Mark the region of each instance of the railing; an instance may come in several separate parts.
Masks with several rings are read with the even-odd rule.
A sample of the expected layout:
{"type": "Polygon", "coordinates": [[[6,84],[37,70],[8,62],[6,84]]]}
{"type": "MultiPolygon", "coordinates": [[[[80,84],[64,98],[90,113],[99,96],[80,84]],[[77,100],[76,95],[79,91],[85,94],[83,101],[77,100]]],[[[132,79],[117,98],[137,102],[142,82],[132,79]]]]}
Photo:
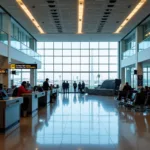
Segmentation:
{"type": "Polygon", "coordinates": [[[125,59],[134,55],[135,53],[135,49],[130,49],[132,50],[128,50],[123,53],[123,59],[125,59]]]}
{"type": "Polygon", "coordinates": [[[8,34],[5,32],[1,30],[0,31],[0,42],[4,43],[4,44],[8,45],[8,34]]]}
{"type": "Polygon", "coordinates": [[[12,47],[30,56],[40,61],[41,61],[41,56],[36,52],[31,49],[22,43],[18,41],[12,37],[11,38],[11,47],[12,47]]]}
{"type": "MultiPolygon", "coordinates": [[[[18,41],[12,37],[11,38],[11,47],[12,47],[30,56],[40,61],[41,61],[41,56],[36,52],[31,49],[22,43],[18,41]]],[[[4,44],[8,45],[8,34],[0,29],[0,42],[4,43],[4,44]]]]}
{"type": "Polygon", "coordinates": [[[150,47],[150,37],[148,37],[145,39],[140,43],[139,44],[139,52],[144,50],[150,47]]]}

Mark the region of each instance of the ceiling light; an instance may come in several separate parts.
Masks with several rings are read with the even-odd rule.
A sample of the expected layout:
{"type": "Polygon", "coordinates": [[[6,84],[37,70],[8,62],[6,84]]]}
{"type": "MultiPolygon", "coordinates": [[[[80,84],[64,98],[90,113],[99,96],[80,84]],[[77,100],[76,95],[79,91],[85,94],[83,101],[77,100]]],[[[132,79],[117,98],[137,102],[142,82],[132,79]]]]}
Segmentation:
{"type": "Polygon", "coordinates": [[[41,34],[44,34],[44,31],[43,30],[38,23],[31,13],[27,7],[22,1],[23,0],[16,0],[16,1],[18,4],[26,14],[32,22],[34,24],[41,34]]]}
{"type": "Polygon", "coordinates": [[[78,0],[78,34],[82,34],[83,20],[84,6],[84,0],[78,0]]]}
{"type": "Polygon", "coordinates": [[[150,34],[150,32],[149,32],[144,36],[149,36],[150,34]]]}
{"type": "Polygon", "coordinates": [[[125,26],[132,18],[140,9],[146,2],[148,0],[141,0],[132,11],[123,22],[115,32],[116,33],[120,33],[120,32],[125,26]]]}

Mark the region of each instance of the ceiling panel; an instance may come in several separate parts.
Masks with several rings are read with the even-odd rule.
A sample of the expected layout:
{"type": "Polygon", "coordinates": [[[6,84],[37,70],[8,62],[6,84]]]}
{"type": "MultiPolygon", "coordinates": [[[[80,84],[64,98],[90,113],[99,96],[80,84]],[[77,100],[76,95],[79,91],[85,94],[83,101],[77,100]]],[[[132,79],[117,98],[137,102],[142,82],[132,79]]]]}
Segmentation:
{"type": "Polygon", "coordinates": [[[31,22],[18,5],[15,0],[1,0],[0,5],[1,5],[32,34],[34,35],[37,40],[42,41],[50,39],[51,40],[59,40],[57,41],[63,40],[68,41],[67,40],[83,40],[85,37],[85,40],[106,40],[110,39],[119,41],[123,37],[145,17],[149,14],[150,1],[148,0],[146,5],[140,11],[127,25],[122,31],[122,33],[118,35],[113,34],[122,22],[136,5],[140,0],[117,0],[112,3],[112,0],[85,0],[84,18],[83,25],[83,31],[84,35],[76,35],[78,26],[77,20],[78,18],[78,0],[22,0],[27,6],[46,33],[45,35],[40,35],[38,31],[31,22]]]}

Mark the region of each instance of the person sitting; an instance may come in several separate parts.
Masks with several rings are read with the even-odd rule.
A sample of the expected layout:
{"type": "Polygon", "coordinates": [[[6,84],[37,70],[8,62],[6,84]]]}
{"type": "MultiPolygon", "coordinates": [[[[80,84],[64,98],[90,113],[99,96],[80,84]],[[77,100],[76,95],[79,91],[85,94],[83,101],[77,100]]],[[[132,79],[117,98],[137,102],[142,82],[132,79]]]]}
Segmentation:
{"type": "Polygon", "coordinates": [[[49,82],[48,84],[49,80],[50,79],[46,78],[46,81],[43,82],[43,89],[46,91],[50,90],[49,89],[49,82]]]}
{"type": "Polygon", "coordinates": [[[129,85],[127,81],[124,87],[123,86],[123,91],[127,91],[126,92],[131,90],[132,89],[130,85],[129,85]]]}
{"type": "MultiPolygon", "coordinates": [[[[118,100],[121,100],[122,97],[126,98],[126,97],[132,89],[130,85],[129,85],[127,81],[123,88],[123,90],[119,92],[118,100]]],[[[130,95],[129,94],[129,96],[130,96],[130,95]]]]}
{"type": "Polygon", "coordinates": [[[145,86],[145,89],[144,90],[146,95],[149,91],[149,90],[148,86],[145,86]]]}
{"type": "Polygon", "coordinates": [[[26,89],[27,84],[26,81],[23,81],[21,85],[18,89],[17,96],[20,96],[25,93],[31,93],[32,91],[26,89]]]}
{"type": "Polygon", "coordinates": [[[137,94],[135,102],[135,105],[144,105],[146,99],[146,95],[143,87],[139,90],[141,91],[137,94]]]}

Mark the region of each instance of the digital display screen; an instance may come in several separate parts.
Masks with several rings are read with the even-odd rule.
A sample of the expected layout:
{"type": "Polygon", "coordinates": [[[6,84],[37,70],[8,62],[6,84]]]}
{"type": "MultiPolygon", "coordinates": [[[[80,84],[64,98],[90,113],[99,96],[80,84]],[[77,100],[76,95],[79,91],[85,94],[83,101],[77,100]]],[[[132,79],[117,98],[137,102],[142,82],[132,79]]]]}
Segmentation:
{"type": "Polygon", "coordinates": [[[37,69],[37,64],[11,64],[11,69],[37,69]]]}

